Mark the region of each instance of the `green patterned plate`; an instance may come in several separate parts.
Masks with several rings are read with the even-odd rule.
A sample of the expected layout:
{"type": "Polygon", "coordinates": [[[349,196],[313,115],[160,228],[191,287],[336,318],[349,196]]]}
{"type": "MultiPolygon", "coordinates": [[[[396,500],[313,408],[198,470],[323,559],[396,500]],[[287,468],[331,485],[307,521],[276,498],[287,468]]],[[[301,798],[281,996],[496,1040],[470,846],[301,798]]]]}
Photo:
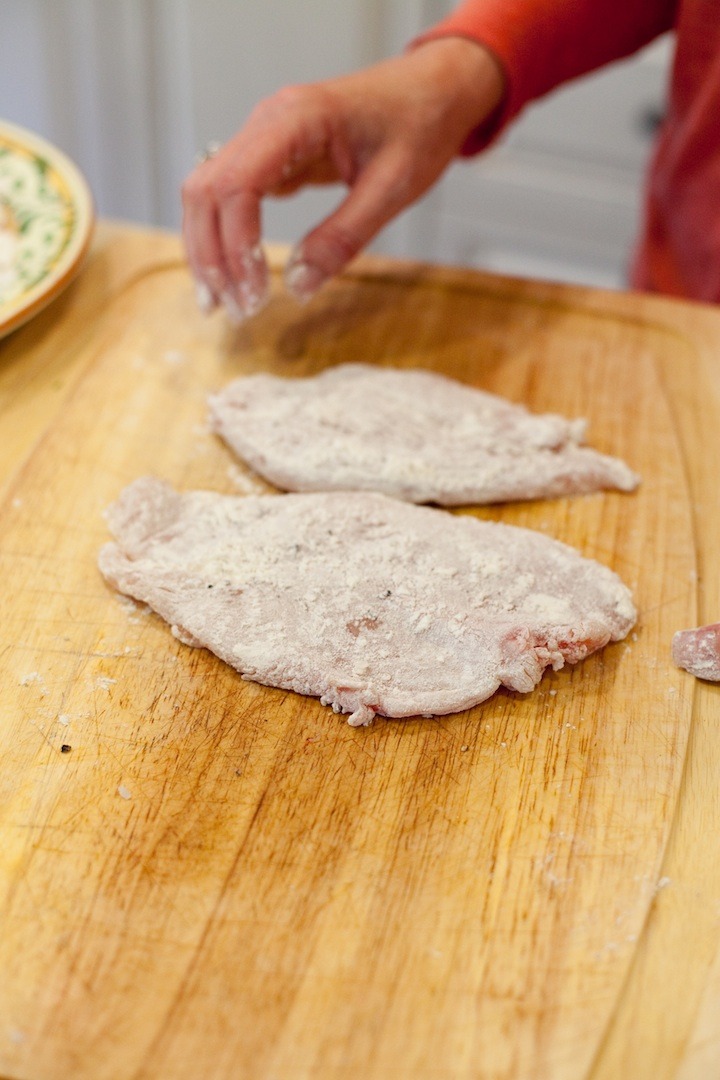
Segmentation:
{"type": "Polygon", "coordinates": [[[72,162],[56,148],[38,136],[0,120],[0,336],[7,334],[31,317],[59,294],[78,271],[88,247],[94,220],[92,197],[84,179],[72,162]]]}

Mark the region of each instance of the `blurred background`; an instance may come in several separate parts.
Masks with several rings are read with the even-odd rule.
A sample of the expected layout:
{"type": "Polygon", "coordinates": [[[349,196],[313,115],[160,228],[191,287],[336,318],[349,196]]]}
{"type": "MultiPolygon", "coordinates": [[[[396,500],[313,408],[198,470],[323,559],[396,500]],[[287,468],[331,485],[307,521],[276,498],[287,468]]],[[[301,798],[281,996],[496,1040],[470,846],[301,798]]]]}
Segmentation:
{"type": "MultiPolygon", "coordinates": [[[[397,52],[423,28],[440,19],[454,4],[439,0],[63,0],[0,0],[0,117],[36,131],[63,149],[80,167],[92,187],[99,215],[174,228],[180,226],[180,184],[204,145],[229,138],[259,99],[283,85],[343,73],[397,52]]],[[[666,36],[635,57],[561,89],[528,110],[497,147],[470,162],[457,162],[437,187],[381,235],[373,249],[388,254],[481,267],[513,274],[623,288],[629,255],[637,228],[645,166],[663,110],[672,43],[666,36]]],[[[340,196],[338,190],[311,193],[267,205],[264,234],[268,239],[294,241],[340,196]]]]}

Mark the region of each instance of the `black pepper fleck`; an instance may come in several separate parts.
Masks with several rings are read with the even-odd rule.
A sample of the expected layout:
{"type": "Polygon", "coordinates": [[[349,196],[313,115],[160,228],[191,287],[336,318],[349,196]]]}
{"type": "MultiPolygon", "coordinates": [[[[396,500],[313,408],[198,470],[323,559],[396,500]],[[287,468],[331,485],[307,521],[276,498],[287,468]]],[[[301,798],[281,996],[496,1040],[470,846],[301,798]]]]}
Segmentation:
{"type": "Polygon", "coordinates": [[[70,752],[72,748],[71,745],[67,744],[62,744],[60,748],[61,752],[62,753],[66,753],[70,752]]]}

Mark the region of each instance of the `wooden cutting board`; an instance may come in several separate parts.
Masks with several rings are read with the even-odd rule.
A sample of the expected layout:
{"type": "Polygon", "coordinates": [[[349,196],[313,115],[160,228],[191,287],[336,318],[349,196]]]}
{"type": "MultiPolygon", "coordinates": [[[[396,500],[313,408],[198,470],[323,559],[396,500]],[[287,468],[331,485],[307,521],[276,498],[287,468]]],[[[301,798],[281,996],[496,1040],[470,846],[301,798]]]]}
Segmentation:
{"type": "MultiPolygon", "coordinates": [[[[84,327],[58,392],[38,368],[26,396],[26,424],[13,427],[16,469],[5,468],[0,527],[3,590],[0,650],[0,920],[0,1072],[24,1080],[167,1078],[571,1078],[646,1074],[614,1071],[635,1058],[624,1035],[657,961],[648,946],[674,884],[666,873],[692,721],[718,704],[670,662],[672,632],[701,620],[718,597],[706,541],[713,469],[699,454],[720,412],[720,395],[704,374],[719,321],[701,308],[368,260],[304,309],[277,292],[268,310],[242,329],[198,315],[176,240],[164,238],[155,255],[89,323],[70,309],[45,324],[65,353],[73,352],[62,319],[84,327]],[[627,460],[644,478],[639,491],[478,510],[477,515],[539,529],[614,568],[633,589],[641,615],[634,634],[576,667],[549,674],[530,696],[504,692],[467,713],[429,720],[385,721],[356,731],[315,700],[245,682],[210,654],[181,646],[159,619],[108,590],[95,567],[98,548],[108,537],[101,513],[127,482],[151,472],[184,489],[268,490],[206,430],[206,396],[237,375],[263,370],[292,377],[350,360],[432,369],[541,409],[588,417],[590,444],[627,460]]],[[[16,376],[18,338],[9,340],[3,390],[16,376]]],[[[17,419],[16,402],[0,397],[0,412],[17,419]]]]}

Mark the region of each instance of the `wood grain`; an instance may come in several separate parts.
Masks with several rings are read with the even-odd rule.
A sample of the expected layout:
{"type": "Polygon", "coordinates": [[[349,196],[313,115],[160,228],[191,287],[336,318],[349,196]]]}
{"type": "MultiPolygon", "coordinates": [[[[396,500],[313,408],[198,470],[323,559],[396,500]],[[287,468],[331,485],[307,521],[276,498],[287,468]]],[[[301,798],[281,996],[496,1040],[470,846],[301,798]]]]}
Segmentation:
{"type": "Polygon", "coordinates": [[[719,815],[709,763],[719,761],[717,693],[673,668],[668,649],[672,631],[720,611],[712,538],[717,535],[715,447],[720,395],[715,357],[720,317],[706,308],[369,260],[302,310],[278,292],[264,314],[240,330],[197,314],[176,239],[109,229],[97,256],[64,304],[8,340],[0,359],[0,422],[13,422],[14,439],[0,453],[3,602],[0,690],[4,758],[0,774],[0,1070],[19,1080],[159,1078],[558,1078],[667,1076],[704,1077],[718,982],[707,979],[718,942],[719,860],[699,856],[718,847],[719,815]],[[614,568],[634,590],[641,613],[635,635],[577,667],[551,675],[528,697],[504,692],[468,713],[432,720],[384,721],[356,731],[315,701],[243,682],[211,655],[180,646],[158,618],[119,600],[100,579],[94,560],[106,535],[101,510],[135,477],[152,471],[182,488],[264,489],[205,429],[205,395],[243,371],[304,374],[344,359],[429,367],[542,409],[589,417],[592,445],[623,457],[644,476],[640,491],[471,511],[548,532],[614,568]]]}

